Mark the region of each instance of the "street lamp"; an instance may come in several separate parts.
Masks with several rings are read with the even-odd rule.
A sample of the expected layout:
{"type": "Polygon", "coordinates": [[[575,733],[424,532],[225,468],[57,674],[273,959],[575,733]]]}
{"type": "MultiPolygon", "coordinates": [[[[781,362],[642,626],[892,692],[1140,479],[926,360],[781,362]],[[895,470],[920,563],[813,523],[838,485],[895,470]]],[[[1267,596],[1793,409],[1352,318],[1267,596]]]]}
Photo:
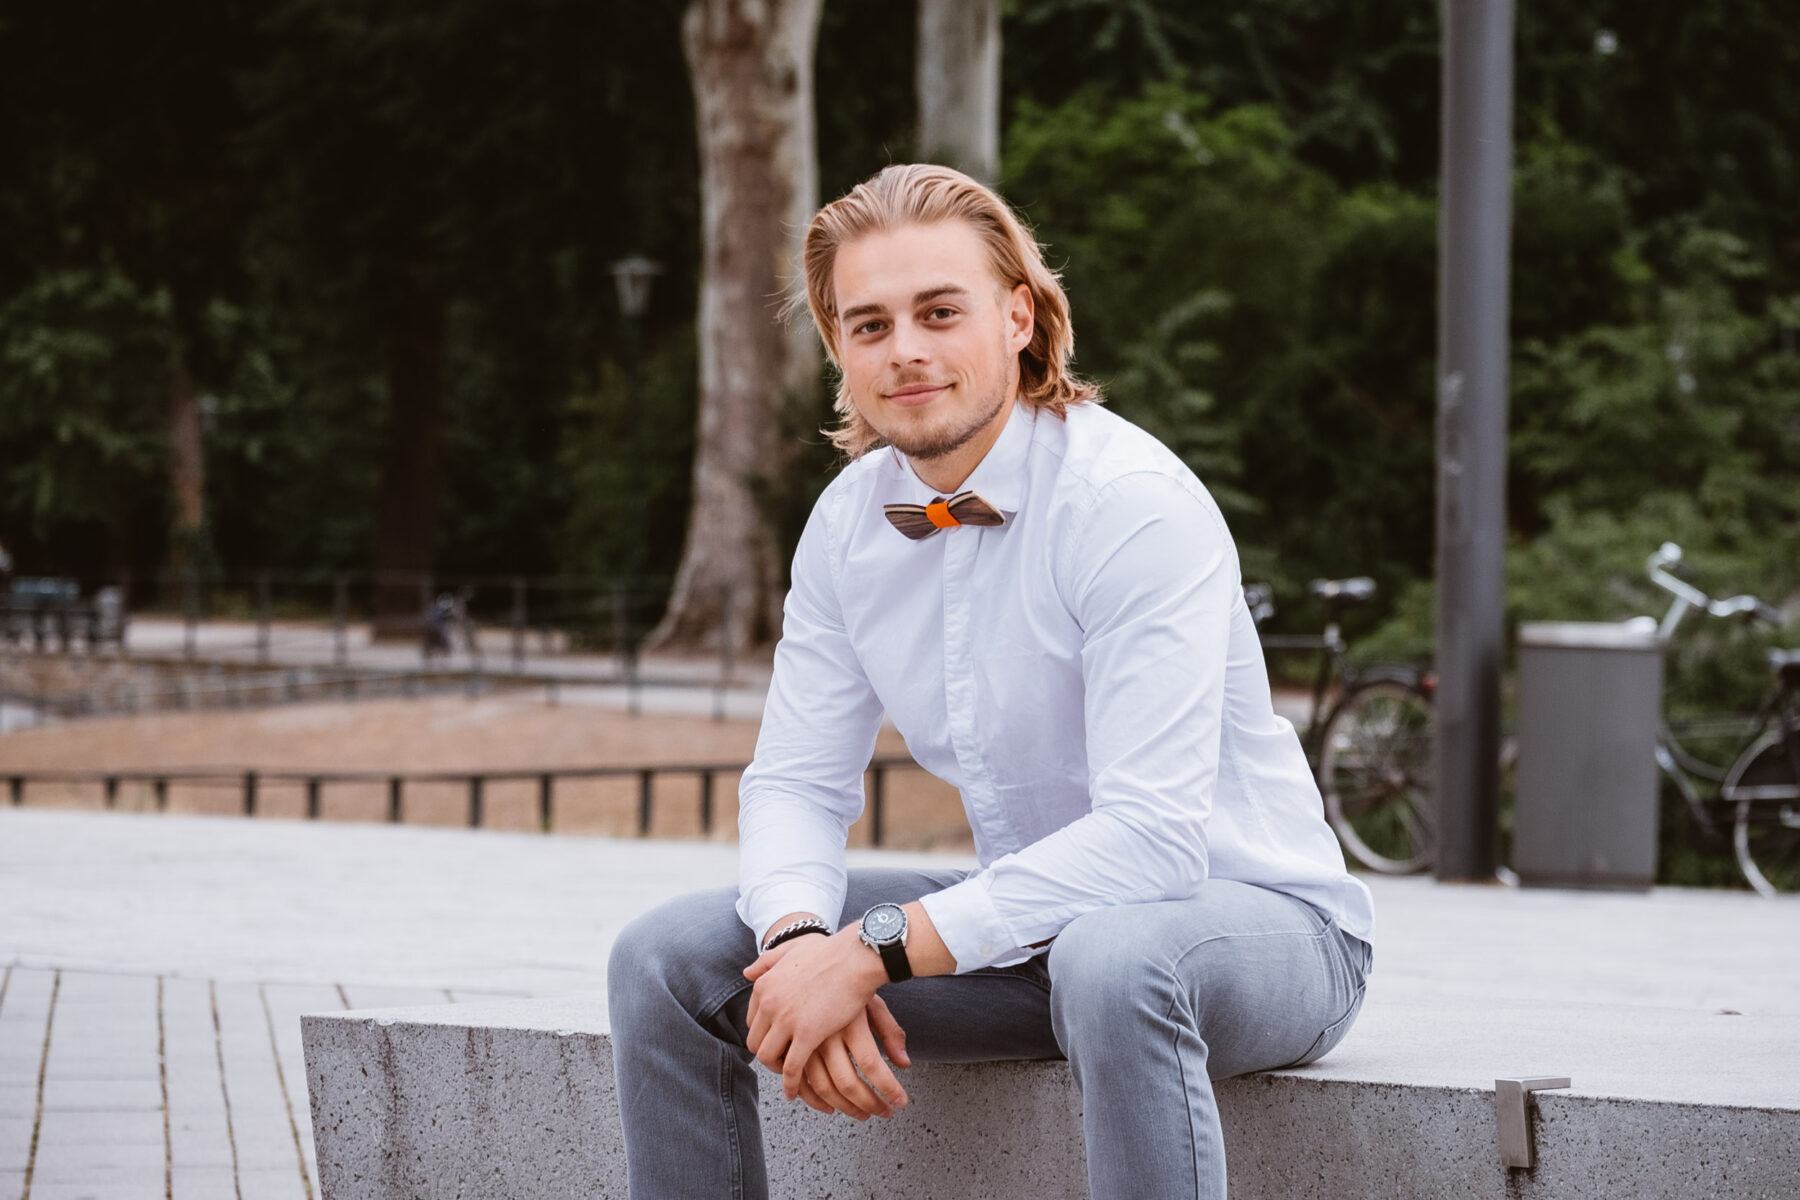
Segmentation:
{"type": "Polygon", "coordinates": [[[647,309],[653,280],[662,273],[662,265],[639,254],[615,262],[611,267],[621,314],[625,319],[628,479],[626,505],[631,515],[628,556],[623,590],[615,593],[615,622],[622,627],[615,634],[622,649],[632,712],[637,713],[637,649],[633,615],[635,594],[646,559],[645,509],[642,436],[645,423],[640,412],[640,322],[647,309]]]}
{"type": "Polygon", "coordinates": [[[613,263],[610,270],[615,282],[619,306],[628,323],[634,326],[646,311],[653,281],[663,270],[661,264],[642,256],[632,256],[613,263]]]}

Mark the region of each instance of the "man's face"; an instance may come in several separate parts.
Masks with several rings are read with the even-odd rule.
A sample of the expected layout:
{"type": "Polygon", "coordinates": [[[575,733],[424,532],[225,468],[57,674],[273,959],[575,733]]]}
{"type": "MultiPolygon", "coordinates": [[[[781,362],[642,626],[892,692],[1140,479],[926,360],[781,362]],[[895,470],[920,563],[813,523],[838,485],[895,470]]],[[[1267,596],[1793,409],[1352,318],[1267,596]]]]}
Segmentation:
{"type": "Polygon", "coordinates": [[[1018,354],[1030,340],[1034,324],[1030,293],[1023,284],[1010,289],[992,272],[986,248],[973,228],[958,220],[870,234],[839,247],[833,274],[843,375],[858,412],[883,438],[912,459],[941,459],[971,445],[984,452],[1005,422],[1018,382],[1018,354]]]}

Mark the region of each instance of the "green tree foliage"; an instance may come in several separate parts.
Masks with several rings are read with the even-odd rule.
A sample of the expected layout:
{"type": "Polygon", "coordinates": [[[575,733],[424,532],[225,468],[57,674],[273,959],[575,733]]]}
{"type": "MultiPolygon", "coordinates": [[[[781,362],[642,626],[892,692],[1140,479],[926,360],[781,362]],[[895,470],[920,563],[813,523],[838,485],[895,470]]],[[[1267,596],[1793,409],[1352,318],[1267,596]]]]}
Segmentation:
{"type": "Polygon", "coordinates": [[[0,306],[0,446],[31,447],[31,453],[0,456],[0,488],[6,499],[4,518],[28,538],[24,545],[66,542],[120,544],[145,531],[145,508],[161,510],[167,458],[167,372],[173,337],[167,293],[143,294],[122,271],[71,269],[44,272],[0,306]]]}
{"type": "MultiPolygon", "coordinates": [[[[641,538],[648,572],[667,575],[679,554],[692,442],[698,194],[691,99],[678,37],[682,0],[574,5],[555,0],[456,0],[446,5],[297,0],[257,8],[200,0],[126,9],[77,0],[8,11],[0,30],[0,339],[8,358],[0,388],[0,537],[29,569],[148,569],[167,558],[167,369],[177,356],[206,398],[210,534],[226,564],[370,566],[386,416],[392,280],[410,270],[442,298],[445,350],[438,564],[462,572],[612,572],[641,538]],[[640,252],[665,266],[634,342],[616,309],[609,264],[640,252]],[[620,488],[644,492],[646,521],[621,520],[620,488]]],[[[1311,575],[1371,573],[1383,584],[1384,648],[1427,648],[1433,527],[1438,20],[1434,4],[1280,0],[1223,11],[1167,0],[1014,0],[1005,13],[1005,191],[1025,208],[1071,288],[1081,370],[1103,382],[1111,404],[1176,447],[1226,504],[1250,571],[1276,581],[1293,624],[1309,623],[1298,589],[1311,575]]],[[[1655,607],[1639,583],[1642,559],[1665,537],[1683,542],[1707,579],[1779,598],[1800,586],[1796,393],[1800,180],[1788,131],[1800,117],[1800,10],[1768,0],[1725,6],[1607,1],[1579,12],[1519,11],[1510,503],[1514,616],[1618,616],[1655,607]]],[[[818,34],[821,193],[829,198],[912,148],[912,8],[830,3],[818,34]]],[[[761,500],[788,539],[834,465],[815,430],[830,420],[823,387],[787,417],[808,450],[761,500]]]]}

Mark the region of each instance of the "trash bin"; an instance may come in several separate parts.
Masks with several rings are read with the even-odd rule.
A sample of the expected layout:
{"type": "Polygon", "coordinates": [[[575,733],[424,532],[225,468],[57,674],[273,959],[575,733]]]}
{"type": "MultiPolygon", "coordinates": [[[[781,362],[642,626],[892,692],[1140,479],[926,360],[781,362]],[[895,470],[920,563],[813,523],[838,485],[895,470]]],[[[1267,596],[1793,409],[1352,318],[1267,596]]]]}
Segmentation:
{"type": "Polygon", "coordinates": [[[1655,756],[1661,709],[1662,650],[1652,625],[1625,623],[1528,623],[1520,626],[1517,687],[1518,737],[1513,865],[1522,886],[1647,890],[1654,882],[1657,855],[1658,773],[1655,756]]]}

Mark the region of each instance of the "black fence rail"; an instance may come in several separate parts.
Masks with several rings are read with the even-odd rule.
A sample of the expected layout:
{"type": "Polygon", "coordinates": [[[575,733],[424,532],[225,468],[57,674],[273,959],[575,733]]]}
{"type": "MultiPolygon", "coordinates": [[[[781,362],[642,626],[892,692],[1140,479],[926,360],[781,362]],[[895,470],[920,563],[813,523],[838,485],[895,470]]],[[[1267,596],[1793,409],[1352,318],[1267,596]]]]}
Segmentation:
{"type": "MultiPolygon", "coordinates": [[[[652,823],[656,778],[669,776],[699,779],[699,823],[703,836],[713,833],[716,778],[742,774],[748,763],[711,763],[670,765],[491,769],[479,771],[307,771],[227,767],[124,770],[43,770],[2,773],[11,806],[24,807],[32,784],[90,785],[99,789],[106,809],[115,809],[122,784],[148,784],[156,812],[167,812],[169,787],[195,785],[234,789],[240,794],[242,815],[256,816],[261,789],[272,786],[298,786],[304,789],[306,819],[318,820],[324,787],[345,784],[386,784],[388,823],[403,823],[405,794],[409,785],[456,784],[466,789],[468,827],[483,828],[484,795],[490,785],[503,782],[536,782],[539,829],[554,834],[555,793],[559,780],[632,778],[637,784],[637,835],[648,836],[652,823]]],[[[922,770],[910,757],[873,758],[865,772],[870,845],[881,846],[885,839],[886,775],[895,770],[922,770]]]]}

